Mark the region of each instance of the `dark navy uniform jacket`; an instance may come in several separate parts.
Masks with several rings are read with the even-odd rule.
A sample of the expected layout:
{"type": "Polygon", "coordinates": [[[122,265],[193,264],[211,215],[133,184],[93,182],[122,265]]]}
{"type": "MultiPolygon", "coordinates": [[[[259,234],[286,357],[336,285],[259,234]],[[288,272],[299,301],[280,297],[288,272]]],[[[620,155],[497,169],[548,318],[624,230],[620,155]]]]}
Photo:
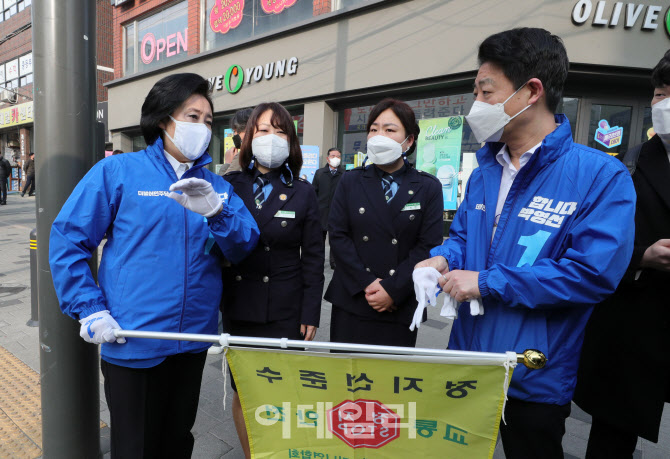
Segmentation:
{"type": "Polygon", "coordinates": [[[442,243],[443,213],[443,200],[440,182],[433,176],[409,166],[392,200],[386,203],[380,179],[373,166],[349,170],[341,179],[331,206],[329,221],[330,246],[335,258],[336,266],[332,280],[326,292],[325,299],[350,313],[370,319],[399,322],[410,324],[417,304],[413,287],[412,274],[415,264],[429,257],[430,249],[442,243]],[[397,311],[380,313],[374,310],[365,299],[364,289],[378,278],[382,278],[381,284],[394,301],[397,311]]]}
{"type": "Polygon", "coordinates": [[[227,319],[264,323],[295,317],[299,318],[301,324],[319,326],[324,280],[324,245],[316,195],[311,184],[300,179],[295,180],[288,186],[277,176],[271,179],[272,191],[260,209],[254,204],[253,183],[259,172],[255,169],[232,172],[224,176],[252,214],[260,230],[260,238],[255,250],[239,264],[224,268],[223,279],[223,312],[227,319]]]}

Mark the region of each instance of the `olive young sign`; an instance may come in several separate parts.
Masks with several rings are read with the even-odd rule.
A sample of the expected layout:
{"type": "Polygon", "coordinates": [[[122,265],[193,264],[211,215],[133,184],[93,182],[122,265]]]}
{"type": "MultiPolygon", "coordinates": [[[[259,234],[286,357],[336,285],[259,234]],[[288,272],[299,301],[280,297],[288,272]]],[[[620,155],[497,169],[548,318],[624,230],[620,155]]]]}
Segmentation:
{"type": "Polygon", "coordinates": [[[286,75],[295,75],[298,67],[298,57],[290,57],[292,58],[267,63],[263,65],[258,65],[254,67],[244,68],[240,65],[234,64],[230,66],[224,74],[208,78],[209,83],[214,91],[219,91],[225,88],[229,93],[234,94],[240,91],[245,84],[258,83],[264,80],[270,80],[274,78],[280,78],[286,75]]]}
{"type": "MultiPolygon", "coordinates": [[[[574,5],[572,12],[572,19],[575,24],[582,25],[591,20],[592,26],[597,27],[606,27],[612,28],[622,25],[625,29],[629,29],[639,26],[642,30],[649,31],[653,31],[657,29],[659,24],[659,16],[664,6],[620,2],[581,0],[574,5]]],[[[670,8],[666,13],[663,21],[666,31],[670,34],[670,8]]]]}

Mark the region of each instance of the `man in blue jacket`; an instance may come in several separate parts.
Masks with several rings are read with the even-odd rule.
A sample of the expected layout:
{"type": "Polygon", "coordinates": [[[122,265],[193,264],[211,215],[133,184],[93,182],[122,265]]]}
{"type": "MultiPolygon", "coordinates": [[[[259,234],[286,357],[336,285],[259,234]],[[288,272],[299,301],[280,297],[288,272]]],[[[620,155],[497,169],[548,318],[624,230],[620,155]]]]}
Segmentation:
{"type": "Polygon", "coordinates": [[[573,143],[569,122],[564,115],[555,115],[570,65],[561,39],[542,29],[522,28],[491,35],[480,46],[478,56],[480,67],[473,87],[476,99],[467,120],[479,142],[487,142],[477,153],[479,168],[473,173],[450,230],[450,238],[430,252],[432,257],[416,266],[433,266],[443,274],[439,286],[459,302],[481,298],[484,314],[476,316],[463,312],[454,323],[448,348],[490,352],[521,351],[532,348],[542,350],[548,357],[546,368],[536,371],[519,366],[514,371],[501,432],[506,458],[563,458],[561,440],[574,389],[584,329],[593,307],[614,291],[628,265],[633,250],[635,193],[628,171],[622,164],[605,153],[573,143]]]}
{"type": "Polygon", "coordinates": [[[141,128],[148,147],[142,151],[111,156],[97,163],[76,186],[54,222],[50,236],[50,263],[54,285],[62,311],[81,323],[80,336],[87,342],[101,344],[101,369],[105,379],[104,386],[111,419],[111,458],[142,457],[190,458],[195,438],[190,432],[196,416],[202,373],[209,344],[197,342],[115,338],[114,329],[205,334],[217,334],[219,303],[222,295],[221,267],[222,255],[235,264],[239,262],[256,246],[259,231],[254,219],[228,183],[205,168],[212,161],[206,150],[210,142],[213,106],[208,81],[196,74],[174,74],[161,79],[150,91],[142,107],[141,128]],[[98,273],[99,286],[95,283],[87,262],[106,234],[107,238],[98,273]]]}

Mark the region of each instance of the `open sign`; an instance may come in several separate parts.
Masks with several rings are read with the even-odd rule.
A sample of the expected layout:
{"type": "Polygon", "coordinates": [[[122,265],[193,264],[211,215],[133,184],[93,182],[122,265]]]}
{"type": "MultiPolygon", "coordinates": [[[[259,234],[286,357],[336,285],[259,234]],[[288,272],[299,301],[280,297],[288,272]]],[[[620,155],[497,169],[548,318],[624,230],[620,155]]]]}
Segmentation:
{"type": "Polygon", "coordinates": [[[183,32],[179,31],[168,35],[164,38],[156,38],[154,34],[150,32],[144,35],[141,44],[141,58],[143,63],[147,65],[155,60],[159,62],[161,58],[165,59],[176,55],[188,51],[187,43],[188,33],[188,28],[185,28],[183,32]]]}

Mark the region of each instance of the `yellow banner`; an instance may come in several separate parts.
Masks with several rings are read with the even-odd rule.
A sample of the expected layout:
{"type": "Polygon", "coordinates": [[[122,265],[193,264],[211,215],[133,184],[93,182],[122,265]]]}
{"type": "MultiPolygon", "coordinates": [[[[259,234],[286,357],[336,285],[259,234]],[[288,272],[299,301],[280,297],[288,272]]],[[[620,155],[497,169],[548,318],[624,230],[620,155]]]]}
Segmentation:
{"type": "Polygon", "coordinates": [[[33,122],[33,101],[28,102],[0,110],[0,128],[20,125],[33,122]]]}
{"type": "MultiPolygon", "coordinates": [[[[444,363],[447,359],[434,357],[340,354],[245,348],[229,348],[227,355],[236,383],[243,410],[253,458],[357,459],[430,457],[451,458],[476,458],[493,457],[503,405],[506,368],[501,364],[483,365],[444,363]]],[[[513,377],[511,367],[507,378],[513,377]]]]}

